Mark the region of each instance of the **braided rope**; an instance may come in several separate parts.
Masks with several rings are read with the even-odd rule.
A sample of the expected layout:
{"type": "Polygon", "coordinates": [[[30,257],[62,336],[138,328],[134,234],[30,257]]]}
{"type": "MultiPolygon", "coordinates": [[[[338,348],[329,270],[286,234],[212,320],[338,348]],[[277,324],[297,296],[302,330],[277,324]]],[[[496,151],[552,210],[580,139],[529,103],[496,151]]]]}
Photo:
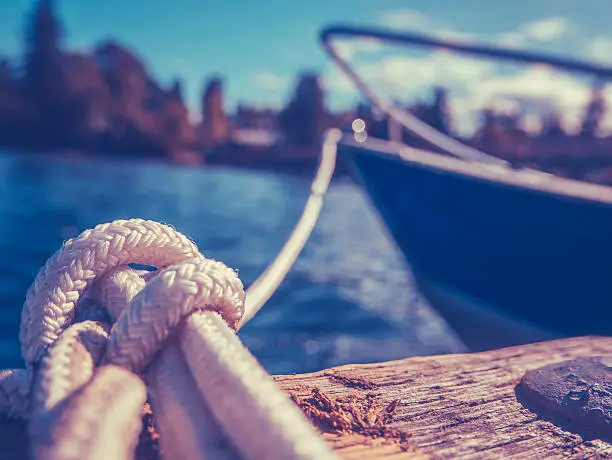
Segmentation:
{"type": "Polygon", "coordinates": [[[92,287],[93,296],[101,302],[114,323],[119,317],[128,307],[134,297],[146,287],[146,282],[151,276],[151,272],[147,272],[143,270],[134,270],[127,266],[121,266],[110,270],[98,279],[92,287]]]}
{"type": "Polygon", "coordinates": [[[242,352],[244,347],[235,334],[227,328],[219,315],[211,310],[190,315],[185,322],[184,330],[179,337],[186,360],[202,395],[219,424],[223,426],[236,447],[245,459],[255,460],[264,459],[290,459],[331,460],[337,458],[320,439],[297,406],[290,401],[251,354],[242,352]],[[245,414],[248,414],[249,423],[245,425],[245,414]],[[212,368],[215,375],[210,375],[212,368]]]}
{"type": "Polygon", "coordinates": [[[181,319],[195,311],[202,309],[218,311],[231,328],[236,328],[244,312],[245,295],[242,284],[235,272],[220,262],[201,258],[195,258],[167,268],[147,284],[146,288],[134,297],[129,309],[119,317],[111,335],[105,357],[105,362],[115,364],[139,372],[149,363],[153,354],[178,324],[181,319]]]}
{"type": "MultiPolygon", "coordinates": [[[[205,460],[211,458],[219,460],[235,459],[237,455],[221,429],[215,422],[208,408],[198,393],[196,385],[175,339],[170,338],[148,368],[145,377],[152,405],[155,409],[154,414],[156,428],[161,433],[160,442],[161,450],[167,458],[189,458],[195,460],[205,460]]],[[[135,271],[127,267],[118,267],[102,277],[94,284],[96,297],[103,303],[114,320],[127,310],[133,299],[146,285],[145,279],[151,279],[156,273],[135,271]]]]}
{"type": "Polygon", "coordinates": [[[4,370],[0,372],[0,413],[9,418],[13,418],[17,419],[26,418],[30,411],[29,388],[29,373],[24,369],[15,369],[11,370],[4,370]]]}
{"type": "Polygon", "coordinates": [[[133,459],[141,424],[140,414],[146,399],[146,389],[140,378],[126,370],[115,366],[101,366],[91,380],[72,395],[32,422],[29,430],[32,443],[31,449],[35,459],[79,460],[133,459]]]}
{"type": "Polygon", "coordinates": [[[151,404],[154,409],[155,425],[160,434],[160,448],[165,458],[174,459],[207,460],[235,460],[238,456],[235,449],[222,428],[215,420],[209,408],[200,395],[197,387],[175,338],[171,338],[149,367],[146,377],[151,404]]]}
{"type": "Polygon", "coordinates": [[[41,359],[46,349],[55,342],[74,317],[75,304],[79,297],[94,279],[112,268],[130,263],[141,263],[162,268],[200,255],[195,244],[186,237],[170,227],[156,222],[139,219],[121,220],[99,225],[80,234],[77,238],[67,241],[60,250],[55,253],[41,270],[27,293],[21,320],[20,338],[22,353],[28,367],[41,359]]]}
{"type": "Polygon", "coordinates": [[[160,413],[156,416],[167,436],[164,442],[171,457],[210,458],[211,451],[218,458],[235,458],[233,447],[219,447],[219,440],[227,437],[244,458],[325,459],[334,457],[301,413],[276,386],[271,378],[241,344],[234,333],[240,324],[245,310],[245,291],[236,273],[221,262],[205,259],[190,240],[172,228],[155,222],[135,219],[100,225],[67,242],[45,265],[28,292],[22,315],[20,338],[27,369],[0,373],[0,410],[7,415],[27,417],[31,410],[30,432],[35,458],[103,458],[111,451],[116,459],[131,459],[140,421],[135,407],[144,402],[144,385],[132,372],[141,372],[148,366],[146,377],[160,413]],[[127,263],[141,263],[158,267],[156,272],[135,271],[127,267],[127,263]],[[129,400],[127,409],[107,407],[107,402],[129,400]],[[100,301],[115,324],[111,330],[99,305],[100,301]],[[175,329],[179,339],[168,338],[175,329]],[[110,445],[108,449],[100,448],[102,441],[110,445]],[[187,444],[180,436],[189,435],[187,444]],[[70,324],[78,317],[82,322],[70,324]],[[253,423],[245,424],[247,416],[253,423]]]}
{"type": "Polygon", "coordinates": [[[33,388],[33,414],[48,411],[76,390],[86,384],[92,378],[94,371],[104,352],[110,329],[109,325],[93,321],[76,323],[67,328],[43,359],[37,373],[33,388]]]}

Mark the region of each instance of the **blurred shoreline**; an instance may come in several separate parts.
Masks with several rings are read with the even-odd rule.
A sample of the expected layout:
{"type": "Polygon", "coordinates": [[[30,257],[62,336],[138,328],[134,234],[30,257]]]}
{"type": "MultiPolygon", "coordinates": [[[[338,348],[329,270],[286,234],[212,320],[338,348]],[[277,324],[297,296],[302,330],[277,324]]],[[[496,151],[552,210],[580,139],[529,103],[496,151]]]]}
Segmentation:
{"type": "MultiPolygon", "coordinates": [[[[0,59],[0,147],[22,152],[68,153],[76,156],[101,155],[113,158],[153,159],[187,165],[217,165],[311,174],[318,164],[320,139],[329,127],[349,128],[357,117],[364,121],[368,136],[394,140],[416,147],[431,148],[366,103],[340,113],[332,113],[327,107],[319,74],[306,70],[298,74],[294,91],[286,105],[279,109],[241,103],[231,114],[226,111],[224,78],[213,75],[204,79],[200,111],[191,114],[184,101],[182,80],[178,77],[166,88],[156,80],[135,50],[114,40],[102,41],[88,54],[63,48],[64,29],[57,15],[55,0],[38,0],[29,13],[24,32],[24,54],[17,60],[0,59]]],[[[435,129],[491,154],[504,158],[517,167],[526,166],[581,180],[612,184],[612,136],[599,136],[606,109],[602,85],[595,82],[577,132],[565,130],[560,114],[551,109],[540,114],[536,131],[527,127],[528,115],[519,109],[501,110],[485,106],[480,113],[481,121],[472,135],[461,137],[456,133],[446,88],[436,87],[430,102],[419,101],[405,108],[435,129]]],[[[339,173],[347,173],[341,163],[339,173]]]]}

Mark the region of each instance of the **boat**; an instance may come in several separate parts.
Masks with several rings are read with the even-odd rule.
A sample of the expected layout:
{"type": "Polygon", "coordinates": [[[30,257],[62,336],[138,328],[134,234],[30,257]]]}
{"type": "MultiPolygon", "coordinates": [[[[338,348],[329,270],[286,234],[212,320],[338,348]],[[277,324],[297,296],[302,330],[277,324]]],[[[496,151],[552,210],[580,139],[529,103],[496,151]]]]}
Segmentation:
{"type": "Polygon", "coordinates": [[[432,149],[415,148],[396,141],[367,137],[361,129],[344,133],[337,149],[342,159],[348,162],[353,176],[367,194],[412,270],[419,290],[434,309],[438,310],[470,350],[482,350],[579,335],[612,335],[612,187],[559,177],[540,170],[515,167],[507,161],[481,151],[435,130],[395,104],[384,100],[360,78],[334,48],[333,39],[340,37],[362,37],[525,63],[538,63],[593,76],[599,81],[612,78],[612,69],[594,64],[518,51],[445,40],[420,35],[348,26],[331,26],[321,32],[321,41],[328,54],[371,102],[410,132],[431,145],[432,149]]]}

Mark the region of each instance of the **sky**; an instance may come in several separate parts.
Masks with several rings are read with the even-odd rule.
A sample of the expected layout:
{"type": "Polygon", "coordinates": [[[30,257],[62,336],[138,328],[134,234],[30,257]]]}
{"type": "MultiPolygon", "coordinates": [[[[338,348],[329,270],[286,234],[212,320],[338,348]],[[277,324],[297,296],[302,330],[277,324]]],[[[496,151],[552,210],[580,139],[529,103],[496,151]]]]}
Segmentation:
{"type": "MultiPolygon", "coordinates": [[[[229,109],[240,101],[261,105],[278,106],[287,100],[295,83],[297,73],[304,70],[313,70],[321,73],[331,107],[345,106],[355,100],[354,88],[335,70],[318,43],[318,33],[326,24],[341,23],[386,27],[461,39],[546,51],[569,56],[612,63],[612,3],[608,0],[462,0],[216,0],[55,0],[66,31],[66,47],[77,50],[88,50],[102,40],[113,38],[133,48],[144,60],[149,70],[165,85],[177,76],[183,79],[188,106],[196,113],[205,78],[219,74],[226,76],[226,100],[229,109]]],[[[365,43],[359,48],[353,44],[342,45],[343,53],[354,60],[371,80],[403,95],[422,91],[424,83],[441,82],[458,90],[458,111],[465,114],[494,91],[511,91],[529,95],[542,92],[560,100],[563,108],[577,108],[587,96],[585,88],[579,89],[575,82],[546,73],[545,69],[525,69],[521,74],[500,74],[483,64],[467,64],[443,53],[431,53],[426,56],[392,53],[375,56],[380,47],[365,43]]],[[[25,15],[32,5],[33,0],[0,0],[0,55],[16,56],[20,55],[25,15]]]]}

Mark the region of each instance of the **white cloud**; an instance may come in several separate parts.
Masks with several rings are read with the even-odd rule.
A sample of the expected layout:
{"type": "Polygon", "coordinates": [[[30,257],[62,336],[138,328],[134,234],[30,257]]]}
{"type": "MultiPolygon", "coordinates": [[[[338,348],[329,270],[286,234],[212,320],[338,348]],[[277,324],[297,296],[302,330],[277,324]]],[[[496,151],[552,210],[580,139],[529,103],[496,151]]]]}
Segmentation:
{"type": "Polygon", "coordinates": [[[596,60],[603,63],[612,64],[612,37],[601,36],[594,39],[587,44],[586,53],[589,58],[596,60]]]}
{"type": "MultiPolygon", "coordinates": [[[[457,98],[453,98],[453,88],[451,87],[451,103],[453,110],[453,118],[459,124],[458,128],[466,132],[473,130],[477,123],[479,111],[486,107],[502,108],[504,104],[520,108],[527,111],[530,116],[526,118],[525,123],[532,125],[536,124],[540,116],[553,110],[562,116],[561,122],[568,132],[576,132],[580,127],[581,117],[590,97],[590,88],[585,84],[567,74],[561,74],[550,68],[542,66],[532,66],[521,71],[506,75],[491,74],[486,78],[473,79],[469,90],[457,98]]],[[[608,100],[612,103],[612,96],[608,100]]]]}
{"type": "Polygon", "coordinates": [[[491,41],[496,44],[503,47],[513,48],[517,48],[525,46],[527,39],[526,35],[516,30],[513,31],[500,33],[492,37],[491,41]]]}
{"type": "MultiPolygon", "coordinates": [[[[533,112],[539,112],[556,109],[562,115],[565,128],[572,132],[578,129],[583,111],[590,97],[590,87],[568,74],[561,73],[545,66],[532,66],[510,73],[500,74],[495,65],[489,62],[466,59],[441,50],[424,57],[413,57],[402,55],[386,56],[377,61],[364,64],[357,68],[359,74],[383,97],[412,101],[422,96],[429,97],[433,85],[442,85],[450,90],[452,108],[457,128],[464,133],[473,130],[477,123],[481,109],[501,100],[512,101],[533,112]]],[[[355,94],[354,86],[338,71],[332,71],[325,78],[326,89],[345,94],[355,94]]],[[[612,105],[612,88],[609,99],[612,105]]]]}
{"type": "Polygon", "coordinates": [[[577,130],[581,114],[590,97],[590,90],[588,86],[568,74],[563,74],[544,66],[532,66],[522,71],[511,75],[498,76],[481,82],[477,91],[472,96],[472,102],[475,108],[480,107],[496,96],[509,95],[527,102],[531,101],[534,106],[538,105],[542,106],[555,107],[562,113],[565,126],[568,130],[577,130]]]}
{"type": "Polygon", "coordinates": [[[382,48],[382,44],[379,40],[371,38],[356,38],[347,40],[339,41],[334,45],[339,54],[345,59],[350,59],[356,55],[370,53],[378,51],[382,48]]]}
{"type": "Polygon", "coordinates": [[[518,27],[518,31],[524,35],[528,39],[541,42],[550,42],[559,39],[566,35],[570,28],[570,24],[567,18],[560,16],[553,16],[550,17],[528,22],[523,24],[518,27]]]}
{"type": "Polygon", "coordinates": [[[283,76],[270,72],[260,72],[253,75],[252,80],[255,85],[260,88],[265,90],[272,91],[285,91],[289,83],[289,79],[283,76]]]}
{"type": "Polygon", "coordinates": [[[327,74],[322,77],[321,82],[323,88],[327,91],[344,94],[357,94],[355,87],[349,78],[342,72],[335,67],[333,67],[327,74]]]}
{"type": "Polygon", "coordinates": [[[441,39],[467,43],[473,42],[477,40],[478,36],[474,34],[450,29],[436,29],[432,31],[433,35],[441,39]]]}
{"type": "MultiPolygon", "coordinates": [[[[470,83],[491,73],[493,64],[482,61],[467,60],[445,51],[435,51],[428,55],[419,57],[400,55],[386,56],[374,62],[369,62],[355,67],[357,72],[368,83],[377,88],[384,88],[386,92],[399,96],[404,96],[409,93],[437,84],[461,85],[470,83]]],[[[354,88],[350,81],[340,72],[334,69],[326,77],[326,87],[333,91],[352,92],[354,88]]]]}
{"type": "MultiPolygon", "coordinates": [[[[366,60],[355,59],[355,70],[373,88],[384,97],[412,101],[421,97],[428,98],[433,85],[439,85],[449,88],[454,119],[464,133],[474,129],[482,110],[502,97],[537,114],[526,118],[525,123],[531,126],[537,125],[538,112],[555,110],[562,115],[562,122],[567,130],[574,131],[579,128],[581,117],[590,97],[590,89],[587,84],[569,75],[544,66],[522,66],[511,72],[506,67],[504,72],[492,61],[477,60],[455,55],[445,51],[433,51],[416,57],[408,54],[369,54],[366,60]]],[[[507,47],[527,47],[540,43],[547,43],[564,38],[571,30],[570,20],[560,16],[553,16],[524,23],[511,30],[495,33],[482,33],[457,31],[447,27],[443,23],[414,10],[394,10],[382,13],[379,17],[381,23],[388,27],[427,31],[432,35],[457,41],[491,43],[507,47]]],[[[340,71],[333,69],[324,78],[326,88],[332,92],[341,95],[356,95],[355,87],[340,71]]],[[[589,44],[589,56],[612,63],[612,36],[599,38],[589,44]]],[[[612,110],[612,88],[607,96],[612,110]]],[[[606,122],[612,130],[612,113],[606,122]]],[[[382,45],[372,49],[375,53],[382,45]]]]}
{"type": "Polygon", "coordinates": [[[379,14],[379,23],[384,26],[395,29],[427,31],[440,38],[465,42],[481,41],[486,42],[492,42],[503,46],[514,47],[524,46],[530,42],[550,42],[564,37],[571,29],[570,21],[562,16],[553,16],[530,21],[519,25],[513,30],[497,33],[478,33],[454,30],[435,18],[429,17],[417,10],[409,9],[387,10],[379,14]]]}
{"type": "Polygon", "coordinates": [[[379,16],[379,22],[386,27],[397,29],[422,29],[427,28],[430,24],[429,18],[419,11],[411,9],[395,9],[397,10],[382,11],[379,16]]]}

